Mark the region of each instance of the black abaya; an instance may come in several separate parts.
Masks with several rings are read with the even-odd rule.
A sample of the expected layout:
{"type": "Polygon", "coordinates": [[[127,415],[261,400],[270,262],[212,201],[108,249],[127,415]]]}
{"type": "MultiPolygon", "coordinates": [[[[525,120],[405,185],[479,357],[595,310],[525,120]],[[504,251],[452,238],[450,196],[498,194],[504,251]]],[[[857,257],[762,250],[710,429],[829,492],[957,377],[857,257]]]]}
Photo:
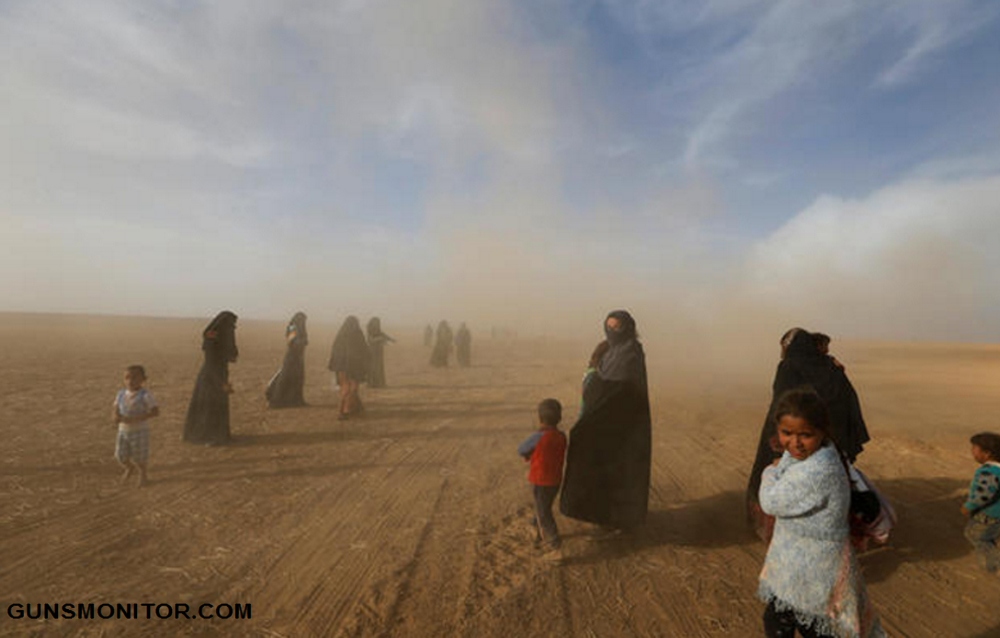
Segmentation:
{"type": "Polygon", "coordinates": [[[471,333],[463,322],[456,333],[454,338],[456,353],[456,359],[459,366],[468,367],[471,365],[471,333]]]}
{"type": "Polygon", "coordinates": [[[590,378],[584,389],[582,413],[570,432],[560,505],[561,512],[567,516],[612,528],[627,529],[643,523],[647,515],[651,460],[651,418],[647,385],[644,353],[641,344],[636,340],[634,320],[622,310],[608,316],[618,318],[624,324],[622,333],[607,332],[611,344],[598,369],[590,378]]]}
{"type": "Polygon", "coordinates": [[[203,333],[204,362],[197,379],[189,406],[184,426],[183,439],[188,442],[202,444],[222,444],[230,440],[228,364],[237,360],[238,352],[235,340],[236,314],[224,311],[215,317],[203,333]]]}
{"type": "Polygon", "coordinates": [[[773,447],[773,440],[776,436],[774,413],[778,400],[786,391],[803,386],[810,386],[826,403],[830,417],[830,435],[837,447],[852,463],[863,449],[864,444],[869,441],[869,435],[862,415],[858,395],[843,370],[831,357],[819,352],[812,334],[804,330],[798,330],[789,342],[783,359],[778,365],[772,387],[772,399],[761,432],[757,451],[746,494],[748,522],[759,524],[758,494],[763,470],[782,454],[773,447]]]}
{"type": "Polygon", "coordinates": [[[293,317],[286,328],[286,337],[287,347],[282,366],[269,383],[265,393],[270,408],[294,407],[306,405],[304,398],[304,379],[305,381],[304,351],[309,342],[306,329],[306,315],[299,311],[293,317]]]}
{"type": "Polygon", "coordinates": [[[368,377],[368,386],[374,388],[381,388],[386,387],[386,381],[384,361],[384,347],[386,343],[395,341],[390,336],[382,332],[379,317],[372,317],[366,326],[368,343],[371,359],[368,377]]]}
{"type": "Polygon", "coordinates": [[[431,365],[435,367],[447,367],[453,343],[453,334],[450,327],[446,321],[441,321],[438,326],[436,333],[436,338],[430,361],[431,365]]]}

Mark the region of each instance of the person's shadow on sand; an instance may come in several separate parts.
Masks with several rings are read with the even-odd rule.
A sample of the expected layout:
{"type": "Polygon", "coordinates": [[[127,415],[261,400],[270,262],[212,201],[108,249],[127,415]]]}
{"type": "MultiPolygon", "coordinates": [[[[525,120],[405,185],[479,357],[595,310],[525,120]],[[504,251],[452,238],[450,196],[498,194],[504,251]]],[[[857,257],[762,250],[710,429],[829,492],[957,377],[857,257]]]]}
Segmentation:
{"type": "Polygon", "coordinates": [[[888,577],[902,564],[908,562],[935,562],[956,559],[971,553],[972,549],[962,534],[966,520],[958,511],[965,498],[960,494],[968,485],[967,481],[946,477],[906,478],[878,480],[876,486],[888,499],[896,512],[898,520],[890,535],[888,546],[885,550],[859,556],[869,583],[878,582],[888,577]]]}
{"type": "MultiPolygon", "coordinates": [[[[959,493],[967,486],[967,481],[945,477],[878,480],[877,485],[896,510],[898,520],[886,549],[860,555],[867,582],[878,582],[888,577],[903,563],[948,561],[970,554],[972,550],[962,533],[965,520],[958,511],[963,498],[959,493]]],[[[665,509],[650,510],[644,525],[614,540],[595,544],[594,549],[570,560],[574,564],[589,564],[624,557],[643,549],[669,545],[687,547],[716,548],[758,544],[762,557],[767,548],[747,527],[744,520],[745,495],[743,491],[726,491],[699,500],[681,503],[665,509]]]]}
{"type": "Polygon", "coordinates": [[[716,548],[752,544],[756,539],[746,528],[742,518],[744,495],[742,491],[726,491],[699,500],[681,503],[667,509],[649,510],[645,524],[612,540],[592,544],[593,549],[567,560],[567,563],[582,565],[622,558],[645,549],[670,545],[686,547],[716,548]]]}

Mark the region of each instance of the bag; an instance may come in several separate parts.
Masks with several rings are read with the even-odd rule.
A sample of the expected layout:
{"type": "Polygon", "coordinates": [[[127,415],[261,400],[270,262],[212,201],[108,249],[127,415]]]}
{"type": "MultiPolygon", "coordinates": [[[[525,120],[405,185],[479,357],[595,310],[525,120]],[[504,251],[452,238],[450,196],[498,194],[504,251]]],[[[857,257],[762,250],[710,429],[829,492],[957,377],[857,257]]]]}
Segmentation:
{"type": "Polygon", "coordinates": [[[886,497],[879,491],[865,474],[851,464],[847,463],[848,473],[851,485],[851,501],[849,512],[852,543],[857,551],[866,551],[871,540],[882,546],[888,542],[890,533],[897,521],[897,515],[886,497]]]}

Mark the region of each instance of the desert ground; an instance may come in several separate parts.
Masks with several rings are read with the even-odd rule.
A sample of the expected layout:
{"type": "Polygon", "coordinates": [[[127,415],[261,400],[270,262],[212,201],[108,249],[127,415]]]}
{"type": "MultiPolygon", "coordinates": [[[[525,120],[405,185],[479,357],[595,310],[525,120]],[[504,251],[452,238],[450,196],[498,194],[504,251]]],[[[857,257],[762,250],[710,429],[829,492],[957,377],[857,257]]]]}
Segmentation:
{"type": "MultiPolygon", "coordinates": [[[[558,516],[567,560],[559,566],[543,562],[531,543],[526,467],[514,448],[535,427],[534,405],[549,395],[564,402],[564,429],[573,425],[582,373],[593,342],[521,337],[492,340],[488,328],[474,329],[473,368],[430,369],[417,327],[394,332],[391,317],[382,326],[399,340],[386,348],[388,389],[362,389],[368,412],[364,418],[339,423],[326,363],[336,326],[310,325],[305,408],[267,410],[262,390],[283,359],[283,322],[241,321],[237,333],[241,356],[231,369],[232,446],[196,447],[179,440],[186,408],[201,361],[200,332],[206,320],[0,314],[0,522],[0,634],[16,636],[221,635],[262,636],[613,636],[744,637],[761,635],[762,604],[754,596],[765,547],[744,530],[741,501],[777,362],[777,333],[765,356],[741,362],[739,371],[696,364],[691,352],[647,340],[653,427],[653,470],[648,523],[638,533],[607,543],[588,542],[586,525],[558,516]],[[119,485],[110,410],[126,364],[143,363],[163,414],[154,421],[149,485],[119,485]],[[121,603],[252,604],[252,619],[13,619],[6,613],[11,603],[121,603]]],[[[967,439],[975,431],[1000,428],[1000,346],[842,341],[834,338],[833,349],[859,391],[872,441],[857,463],[892,500],[901,518],[888,548],[861,557],[874,604],[891,636],[977,638],[1000,635],[1000,580],[980,570],[962,534],[961,495],[975,469],[967,439]]]]}

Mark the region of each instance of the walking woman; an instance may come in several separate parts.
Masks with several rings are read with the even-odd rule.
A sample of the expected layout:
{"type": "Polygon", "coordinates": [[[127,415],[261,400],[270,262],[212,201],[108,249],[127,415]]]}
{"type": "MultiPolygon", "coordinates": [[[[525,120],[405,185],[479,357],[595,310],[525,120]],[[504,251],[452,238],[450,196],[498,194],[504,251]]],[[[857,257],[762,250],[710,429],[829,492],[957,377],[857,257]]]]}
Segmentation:
{"type": "Polygon", "coordinates": [[[371,356],[371,363],[368,375],[368,385],[372,388],[386,388],[386,382],[384,360],[384,347],[387,343],[396,341],[382,331],[379,317],[372,317],[366,326],[368,345],[371,356]]]}
{"type": "Polygon", "coordinates": [[[435,367],[447,367],[453,345],[453,333],[447,321],[442,320],[438,325],[436,333],[436,337],[430,361],[431,365],[435,367]]]}
{"type": "Polygon", "coordinates": [[[281,368],[272,378],[267,387],[265,394],[270,408],[296,407],[306,405],[303,394],[305,377],[304,354],[305,347],[309,344],[306,328],[306,315],[302,312],[297,312],[290,321],[285,330],[286,352],[281,368]]]}
{"type": "Polygon", "coordinates": [[[328,369],[335,373],[340,392],[339,419],[344,420],[362,413],[363,407],[359,394],[359,384],[366,380],[370,362],[370,355],[368,346],[358,320],[355,316],[349,316],[344,321],[335,338],[331,351],[328,369]]]}
{"type": "Polygon", "coordinates": [[[226,444],[230,439],[230,426],[229,395],[232,391],[229,381],[228,364],[237,360],[238,352],[235,337],[237,316],[228,310],[218,314],[203,331],[203,342],[204,362],[197,379],[187,413],[183,433],[183,440],[193,443],[211,445],[226,444]]]}

